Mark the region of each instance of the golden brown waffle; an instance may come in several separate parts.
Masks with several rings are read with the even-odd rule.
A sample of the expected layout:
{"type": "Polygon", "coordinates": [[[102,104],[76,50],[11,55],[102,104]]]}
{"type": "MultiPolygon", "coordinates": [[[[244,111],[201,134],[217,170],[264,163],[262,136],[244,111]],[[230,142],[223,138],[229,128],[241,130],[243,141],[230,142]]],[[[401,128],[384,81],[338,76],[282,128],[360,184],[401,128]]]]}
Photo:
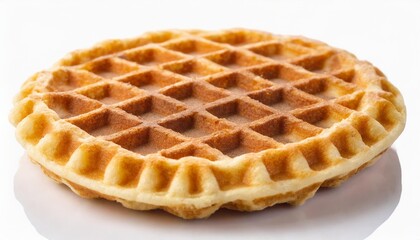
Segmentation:
{"type": "Polygon", "coordinates": [[[222,31],[182,31],[174,30],[148,33],[133,39],[102,42],[90,49],[75,51],[57,63],[53,69],[35,74],[25,83],[17,97],[11,120],[17,127],[17,137],[33,161],[39,164],[50,177],[69,186],[76,194],[91,198],[100,197],[117,201],[129,208],[143,210],[159,208],[183,218],[205,218],[221,207],[247,211],[259,210],[278,203],[300,204],[314,195],[319,187],[335,186],[370,163],[391,145],[404,128],[406,115],[402,96],[380,71],[369,63],[356,59],[352,54],[303,37],[281,36],[251,30],[233,29],[222,31]]]}

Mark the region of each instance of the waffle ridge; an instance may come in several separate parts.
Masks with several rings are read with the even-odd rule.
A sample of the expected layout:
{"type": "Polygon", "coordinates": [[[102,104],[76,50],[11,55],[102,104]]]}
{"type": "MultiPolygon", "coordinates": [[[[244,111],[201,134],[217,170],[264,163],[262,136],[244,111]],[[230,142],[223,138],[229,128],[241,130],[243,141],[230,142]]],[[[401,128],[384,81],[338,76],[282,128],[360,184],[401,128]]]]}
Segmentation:
{"type": "Polygon", "coordinates": [[[147,33],[133,39],[104,41],[89,49],[72,52],[49,70],[37,73],[26,81],[16,99],[10,119],[17,129],[17,137],[35,163],[39,164],[48,176],[67,185],[80,196],[91,198],[100,197],[120,202],[126,207],[140,210],[161,209],[186,219],[208,217],[221,207],[244,211],[260,210],[278,203],[301,204],[316,193],[319,187],[337,186],[349,177],[375,161],[399,136],[405,126],[406,112],[402,96],[379,69],[347,52],[307,38],[295,36],[281,36],[248,29],[229,29],[220,31],[174,30],[147,33]]]}

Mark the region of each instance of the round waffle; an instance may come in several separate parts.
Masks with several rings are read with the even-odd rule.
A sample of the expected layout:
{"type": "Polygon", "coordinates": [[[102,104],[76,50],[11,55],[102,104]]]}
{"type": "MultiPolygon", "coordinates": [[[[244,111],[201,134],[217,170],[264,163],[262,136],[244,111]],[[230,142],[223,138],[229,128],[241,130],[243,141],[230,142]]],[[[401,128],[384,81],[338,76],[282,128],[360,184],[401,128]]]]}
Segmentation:
{"type": "Polygon", "coordinates": [[[335,186],[371,163],[392,144],[404,128],[406,116],[405,107],[401,94],[387,79],[382,72],[367,62],[359,60],[350,53],[304,37],[280,36],[246,29],[232,29],[221,31],[189,31],[173,30],[147,33],[132,39],[104,41],[89,49],[72,52],[47,71],[37,73],[25,82],[16,99],[10,120],[17,127],[17,137],[35,163],[39,164],[48,176],[65,184],[82,197],[94,198],[99,197],[120,202],[126,207],[141,210],[160,208],[183,218],[206,218],[221,207],[245,211],[259,210],[278,203],[300,204],[314,195],[318,188],[335,186]]]}

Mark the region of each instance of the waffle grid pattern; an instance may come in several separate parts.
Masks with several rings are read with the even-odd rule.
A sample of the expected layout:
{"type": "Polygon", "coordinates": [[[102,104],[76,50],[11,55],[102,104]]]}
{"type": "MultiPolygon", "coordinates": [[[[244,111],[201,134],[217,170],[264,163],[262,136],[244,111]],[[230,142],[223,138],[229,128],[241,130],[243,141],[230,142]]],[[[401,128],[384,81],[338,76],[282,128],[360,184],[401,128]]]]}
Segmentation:
{"type": "MultiPolygon", "coordinates": [[[[386,149],[391,138],[396,138],[403,127],[405,111],[401,96],[380,71],[367,63],[359,61],[351,54],[305,38],[276,36],[260,32],[240,29],[215,32],[193,31],[171,31],[147,34],[124,42],[108,42],[88,51],[77,52],[62,60],[53,70],[37,74],[25,84],[18,99],[12,121],[18,125],[18,136],[24,145],[34,146],[35,155],[54,160],[55,169],[63,168],[87,179],[84,185],[87,190],[95,182],[108,186],[116,186],[116,192],[104,193],[95,189],[95,193],[85,194],[71,181],[66,182],[79,194],[87,196],[100,196],[120,201],[129,207],[142,209],[159,207],[185,218],[206,217],[221,206],[243,210],[260,209],[278,202],[300,203],[313,194],[321,184],[332,186],[386,149]],[[258,198],[247,200],[240,197],[227,197],[229,192],[287,181],[292,182],[299,178],[304,184],[285,191],[289,193],[307,189],[304,193],[261,201],[271,195],[277,195],[283,191],[267,191],[258,198]],[[175,198],[183,199],[184,204],[146,199],[140,201],[121,192],[135,189],[135,194],[152,193],[164,199],[175,198]],[[214,196],[202,204],[193,201],[207,195],[214,196]],[[356,162],[361,153],[371,157],[356,162]],[[219,202],[215,199],[223,193],[226,199],[219,202]],[[352,169],[341,169],[345,161],[352,169]]],[[[57,180],[65,182],[70,178],[60,174],[41,163],[57,180]]]]}

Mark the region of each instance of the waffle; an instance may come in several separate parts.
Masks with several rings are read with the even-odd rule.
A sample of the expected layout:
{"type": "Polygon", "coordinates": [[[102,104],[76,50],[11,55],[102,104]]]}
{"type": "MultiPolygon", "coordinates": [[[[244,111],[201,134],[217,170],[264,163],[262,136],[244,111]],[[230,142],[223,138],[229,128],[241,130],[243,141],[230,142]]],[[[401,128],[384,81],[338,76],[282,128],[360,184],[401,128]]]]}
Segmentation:
{"type": "Polygon", "coordinates": [[[17,138],[33,161],[39,165],[49,177],[68,186],[80,196],[90,198],[99,197],[119,202],[126,207],[139,210],[161,209],[186,219],[207,217],[220,208],[248,211],[260,210],[278,203],[302,204],[320,188],[337,186],[349,177],[375,161],[399,136],[405,126],[406,112],[402,96],[381,71],[366,61],[360,61],[352,54],[317,41],[297,36],[281,36],[247,29],[230,29],[221,31],[173,30],[147,33],[132,39],[105,41],[85,50],[78,50],[67,55],[50,69],[37,73],[25,82],[16,98],[10,121],[17,127],[17,138]]]}

